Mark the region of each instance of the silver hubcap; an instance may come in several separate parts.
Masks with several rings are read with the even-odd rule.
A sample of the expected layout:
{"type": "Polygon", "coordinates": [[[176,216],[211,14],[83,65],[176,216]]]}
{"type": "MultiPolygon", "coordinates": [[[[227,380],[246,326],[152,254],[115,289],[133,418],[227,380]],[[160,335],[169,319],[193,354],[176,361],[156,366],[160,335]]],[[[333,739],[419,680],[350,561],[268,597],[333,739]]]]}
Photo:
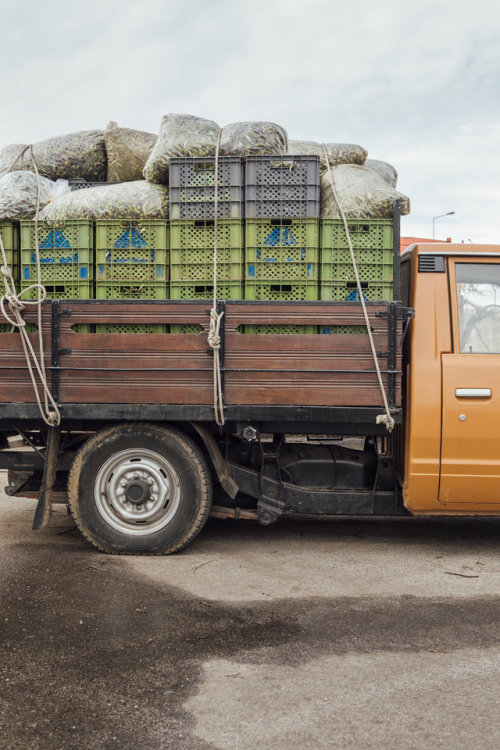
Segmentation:
{"type": "Polygon", "coordinates": [[[168,524],[175,514],[180,504],[181,492],[179,476],[170,462],[161,455],[148,449],[127,449],[114,454],[103,464],[96,477],[94,495],[97,508],[100,514],[107,523],[116,530],[136,535],[144,535],[154,533],[168,524]]]}

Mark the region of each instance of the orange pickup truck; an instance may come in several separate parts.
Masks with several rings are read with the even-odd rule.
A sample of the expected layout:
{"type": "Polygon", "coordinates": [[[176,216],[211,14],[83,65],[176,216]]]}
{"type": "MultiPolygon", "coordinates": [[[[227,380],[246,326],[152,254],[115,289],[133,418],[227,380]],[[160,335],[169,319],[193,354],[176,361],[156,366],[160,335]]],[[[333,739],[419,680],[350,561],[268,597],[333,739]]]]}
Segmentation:
{"type": "MultiPolygon", "coordinates": [[[[0,335],[0,468],[8,470],[8,495],[39,496],[34,528],[48,521],[52,502],[65,500],[81,532],[99,550],[121,553],[169,553],[181,549],[198,534],[209,514],[253,519],[268,526],[284,513],[363,515],[500,515],[500,247],[444,244],[413,245],[399,256],[399,236],[394,238],[394,300],[366,303],[375,352],[374,358],[359,301],[331,302],[221,302],[219,407],[224,418],[214,419],[214,351],[207,347],[209,304],[198,301],[119,302],[54,300],[42,304],[42,326],[51,391],[61,413],[60,425],[47,427],[40,418],[18,333],[0,335]],[[140,320],[161,325],[168,332],[187,324],[195,333],[93,333],[97,323],[123,328],[140,320]],[[244,333],[245,325],[267,325],[268,334],[244,333]],[[23,449],[12,447],[15,434],[23,436],[23,449]],[[283,336],[278,327],[295,326],[283,336]]],[[[34,312],[26,312],[26,322],[35,324],[34,312]]]]}

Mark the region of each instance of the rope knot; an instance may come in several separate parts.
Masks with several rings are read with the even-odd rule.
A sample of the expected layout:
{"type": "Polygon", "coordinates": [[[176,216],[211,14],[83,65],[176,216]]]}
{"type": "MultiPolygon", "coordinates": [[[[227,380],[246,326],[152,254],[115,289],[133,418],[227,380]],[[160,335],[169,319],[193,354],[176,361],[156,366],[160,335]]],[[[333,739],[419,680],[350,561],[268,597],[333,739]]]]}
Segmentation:
{"type": "Polygon", "coordinates": [[[394,418],[388,414],[381,414],[376,417],[376,424],[385,424],[386,428],[388,432],[392,432],[394,428],[395,424],[394,418]]]}
{"type": "Polygon", "coordinates": [[[220,328],[221,322],[224,312],[218,314],[216,310],[212,308],[210,315],[210,327],[208,335],[208,343],[210,347],[214,350],[220,350],[221,345],[220,332],[220,328]]]}

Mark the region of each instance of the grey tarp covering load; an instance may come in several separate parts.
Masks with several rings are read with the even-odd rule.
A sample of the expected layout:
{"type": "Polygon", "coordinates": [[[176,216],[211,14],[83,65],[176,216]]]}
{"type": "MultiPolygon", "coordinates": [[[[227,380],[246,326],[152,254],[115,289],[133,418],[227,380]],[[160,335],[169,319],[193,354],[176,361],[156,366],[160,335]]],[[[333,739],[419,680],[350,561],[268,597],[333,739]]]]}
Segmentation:
{"type": "Polygon", "coordinates": [[[104,139],[107,156],[107,182],[120,182],[141,180],[143,176],[143,170],[157,139],[157,136],[143,131],[119,127],[116,122],[110,121],[104,131],[104,139]]]}
{"type": "Polygon", "coordinates": [[[51,224],[68,219],[117,219],[121,218],[140,219],[161,219],[168,218],[168,188],[141,180],[113,185],[93,187],[67,193],[47,205],[39,216],[51,224]]]}
{"type": "Polygon", "coordinates": [[[214,157],[219,127],[215,122],[194,116],[181,114],[166,114],[162,119],[158,136],[154,147],[146,163],[143,174],[147,180],[157,183],[168,183],[168,165],[171,157],[185,157],[193,156],[214,157]]]}
{"type": "MultiPolygon", "coordinates": [[[[40,174],[53,180],[60,178],[66,179],[79,177],[91,182],[106,182],[107,168],[107,162],[103,131],[97,130],[88,130],[51,138],[33,145],[33,154],[40,174]]],[[[0,153],[0,174],[13,169],[17,170],[34,171],[29,149],[24,145],[14,144],[5,148],[0,153]],[[25,149],[24,153],[13,167],[13,160],[25,149]]]]}
{"type": "Polygon", "coordinates": [[[390,164],[384,161],[370,159],[366,159],[365,166],[375,172],[391,186],[395,188],[397,184],[398,174],[395,168],[390,164]]]}
{"type": "Polygon", "coordinates": [[[233,156],[270,155],[279,155],[287,153],[288,139],[287,133],[283,127],[274,123],[265,121],[254,121],[250,122],[239,122],[230,124],[224,127],[221,137],[220,151],[221,155],[233,156]]]}
{"type": "MultiPolygon", "coordinates": [[[[32,172],[22,171],[13,171],[0,179],[0,220],[29,219],[33,218],[36,211],[38,188],[37,176],[32,172]]],[[[52,181],[40,176],[40,207],[43,208],[48,202],[69,191],[68,181],[64,180],[52,181]]]]}
{"type": "MultiPolygon", "coordinates": [[[[335,166],[341,164],[364,164],[367,156],[367,151],[359,145],[344,143],[326,143],[325,145],[327,152],[330,166],[335,166]]],[[[313,141],[295,140],[290,140],[288,144],[288,154],[299,155],[315,155],[320,157],[320,163],[321,169],[326,169],[326,163],[322,144],[313,141]]]]}
{"type": "MultiPolygon", "coordinates": [[[[376,173],[367,167],[356,165],[340,165],[332,168],[333,177],[336,194],[346,216],[350,218],[391,218],[393,213],[393,205],[395,200],[401,200],[401,212],[404,216],[409,213],[410,207],[409,198],[393,188],[376,173]]],[[[332,192],[328,172],[323,172],[321,178],[321,218],[339,218],[340,214],[337,203],[332,192]]]]}

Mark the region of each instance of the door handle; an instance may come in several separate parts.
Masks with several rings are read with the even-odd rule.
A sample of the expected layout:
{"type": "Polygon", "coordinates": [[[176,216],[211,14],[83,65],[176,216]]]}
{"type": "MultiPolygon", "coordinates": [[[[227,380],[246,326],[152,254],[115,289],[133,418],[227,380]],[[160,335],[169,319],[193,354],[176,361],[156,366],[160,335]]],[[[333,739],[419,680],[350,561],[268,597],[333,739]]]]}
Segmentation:
{"type": "Polygon", "coordinates": [[[492,393],[490,388],[456,388],[455,392],[456,398],[491,398],[492,393]]]}

